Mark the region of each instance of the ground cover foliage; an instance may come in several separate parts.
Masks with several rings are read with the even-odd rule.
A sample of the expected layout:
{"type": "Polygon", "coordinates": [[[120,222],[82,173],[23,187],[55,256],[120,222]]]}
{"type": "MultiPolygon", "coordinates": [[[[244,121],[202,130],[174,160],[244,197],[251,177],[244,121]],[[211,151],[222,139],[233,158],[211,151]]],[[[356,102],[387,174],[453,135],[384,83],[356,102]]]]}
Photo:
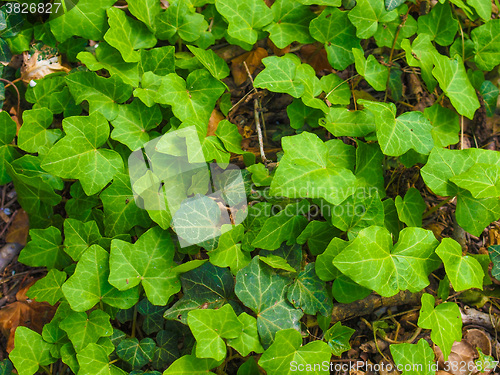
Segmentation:
{"type": "MultiPolygon", "coordinates": [[[[403,291],[422,293],[415,328],[393,337],[385,359],[394,365],[424,364],[421,370],[407,374],[432,374],[435,356],[427,334],[447,360],[454,342],[462,340],[462,318],[456,292],[479,292],[500,280],[500,242],[493,229],[500,216],[500,155],[494,127],[500,58],[500,22],[497,3],[485,0],[444,0],[432,3],[395,0],[244,0],[127,0],[81,0],[67,12],[49,17],[33,14],[18,18],[1,7],[0,31],[3,59],[7,64],[13,54],[36,55],[33,69],[4,66],[3,78],[12,81],[21,74],[20,90],[22,113],[0,112],[0,184],[13,183],[19,203],[29,216],[29,239],[18,260],[29,267],[45,267],[48,273],[27,290],[29,299],[57,306],[53,318],[39,329],[18,326],[13,347],[0,372],[9,375],[13,365],[19,374],[203,374],[287,374],[347,354],[356,328],[352,322],[331,321],[333,307],[360,300],[373,293],[390,298],[403,291]],[[203,160],[222,166],[230,162],[241,168],[241,180],[223,185],[223,211],[245,201],[237,210],[229,209],[231,222],[221,227],[217,199],[205,198],[208,172],[190,174],[180,190],[147,192],[155,175],[131,176],[130,155],[150,141],[195,127],[185,149],[160,141],[144,151],[199,160],[189,143],[199,144],[203,160]],[[46,51],[63,59],[37,76],[46,51]],[[199,199],[203,206],[174,207],[168,198],[174,195],[181,200],[199,199]],[[150,205],[153,196],[165,209],[150,205]],[[186,246],[179,238],[196,238],[186,246]]],[[[382,320],[369,325],[376,337],[394,331],[382,320]]],[[[491,371],[490,357],[478,350],[477,369],[491,371]]],[[[11,85],[4,94],[13,104],[17,99],[11,85]]],[[[324,366],[306,373],[330,373],[324,366]]]]}

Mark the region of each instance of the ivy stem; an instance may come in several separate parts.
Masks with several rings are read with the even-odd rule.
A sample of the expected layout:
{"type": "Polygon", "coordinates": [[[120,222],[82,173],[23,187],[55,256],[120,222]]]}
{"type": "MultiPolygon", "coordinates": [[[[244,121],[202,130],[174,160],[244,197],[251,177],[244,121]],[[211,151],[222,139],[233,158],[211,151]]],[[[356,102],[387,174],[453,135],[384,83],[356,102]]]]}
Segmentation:
{"type": "Polygon", "coordinates": [[[133,315],[132,330],[131,334],[131,338],[134,338],[135,336],[136,331],[137,313],[137,305],[135,305],[134,308],[133,315]]]}
{"type": "Polygon", "coordinates": [[[330,94],[331,94],[338,88],[342,85],[359,76],[359,74],[355,74],[357,75],[354,75],[345,80],[336,86],[331,90],[329,91],[325,97],[325,102],[330,94]]]}
{"type": "Polygon", "coordinates": [[[422,219],[425,219],[436,211],[441,207],[446,204],[455,197],[453,196],[448,197],[442,201],[438,204],[434,206],[425,213],[423,214],[422,219]]]}
{"type": "Polygon", "coordinates": [[[40,366],[48,375],[52,375],[48,367],[41,365],[40,366]]]}
{"type": "Polygon", "coordinates": [[[22,118],[20,112],[20,94],[18,89],[16,85],[12,81],[2,78],[0,78],[0,82],[1,81],[9,84],[4,88],[6,88],[9,86],[13,86],[17,94],[17,100],[18,98],[16,110],[16,115],[19,121],[20,124],[22,120],[22,118]]]}

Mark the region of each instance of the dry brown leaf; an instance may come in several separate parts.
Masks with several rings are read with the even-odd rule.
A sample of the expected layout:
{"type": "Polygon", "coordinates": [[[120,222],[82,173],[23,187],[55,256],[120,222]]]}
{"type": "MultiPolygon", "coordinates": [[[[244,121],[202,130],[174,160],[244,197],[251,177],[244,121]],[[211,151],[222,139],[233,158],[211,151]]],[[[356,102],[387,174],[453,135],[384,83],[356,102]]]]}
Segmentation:
{"type": "Polygon", "coordinates": [[[214,108],[211,115],[209,120],[207,132],[207,136],[214,136],[217,129],[218,124],[221,120],[225,119],[225,117],[222,113],[215,109],[214,108]]]}
{"type": "Polygon", "coordinates": [[[305,44],[300,50],[300,54],[302,62],[311,65],[317,73],[319,73],[325,70],[330,72],[334,72],[328,60],[326,51],[323,46],[319,47],[314,44],[305,44]]]}
{"type": "Polygon", "coordinates": [[[245,82],[248,78],[248,75],[244,66],[243,62],[245,62],[251,75],[252,75],[260,64],[263,58],[268,56],[267,52],[264,48],[258,47],[256,49],[239,56],[231,61],[231,70],[235,84],[238,86],[245,82]]]}
{"type": "Polygon", "coordinates": [[[40,51],[36,51],[32,56],[28,52],[24,52],[23,55],[24,62],[21,68],[21,78],[23,82],[28,83],[32,80],[40,79],[44,77],[49,74],[57,72],[68,72],[71,70],[61,64],[61,59],[60,55],[49,56],[45,59],[39,59],[40,51]]]}
{"type": "Polygon", "coordinates": [[[278,48],[269,38],[267,41],[268,46],[272,49],[274,54],[278,56],[282,56],[289,52],[290,50],[290,45],[282,49],[278,48]]]}
{"type": "Polygon", "coordinates": [[[15,331],[18,326],[25,326],[41,334],[44,325],[50,322],[55,313],[57,306],[52,306],[46,302],[38,302],[27,298],[26,293],[29,288],[36,280],[32,280],[16,293],[17,301],[8,305],[0,310],[0,332],[8,339],[7,344],[7,352],[11,352],[14,347],[14,335],[15,331]]]}
{"type": "Polygon", "coordinates": [[[29,229],[29,220],[28,215],[23,209],[19,209],[12,223],[7,232],[5,239],[7,243],[18,243],[22,245],[26,245],[29,229]]]}
{"type": "Polygon", "coordinates": [[[444,369],[453,375],[469,375],[468,367],[470,369],[475,368],[475,364],[473,360],[475,357],[475,353],[473,348],[467,341],[463,340],[462,341],[454,343],[447,361],[445,361],[441,349],[436,345],[434,345],[434,351],[436,355],[439,369],[444,369]]]}
{"type": "Polygon", "coordinates": [[[439,240],[440,240],[444,237],[442,237],[442,233],[445,228],[445,227],[443,224],[439,223],[431,223],[427,225],[426,224],[425,229],[431,230],[436,238],[439,240]]]}
{"type": "Polygon", "coordinates": [[[481,330],[474,328],[467,330],[462,339],[466,341],[475,349],[479,347],[485,355],[491,355],[492,351],[491,338],[486,333],[481,330]]]}

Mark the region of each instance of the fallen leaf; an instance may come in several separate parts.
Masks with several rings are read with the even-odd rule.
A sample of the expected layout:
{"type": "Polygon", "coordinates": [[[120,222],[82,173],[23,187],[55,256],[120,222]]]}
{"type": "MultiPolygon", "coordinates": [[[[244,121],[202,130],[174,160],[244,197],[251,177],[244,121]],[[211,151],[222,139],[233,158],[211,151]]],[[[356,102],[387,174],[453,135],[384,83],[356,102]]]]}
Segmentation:
{"type": "Polygon", "coordinates": [[[57,54],[45,53],[51,47],[43,46],[40,50],[36,50],[31,56],[29,52],[23,52],[23,64],[21,68],[21,78],[23,82],[28,83],[32,80],[40,79],[51,73],[60,72],[68,72],[71,70],[61,64],[61,56],[57,54]]]}
{"type": "Polygon", "coordinates": [[[330,72],[334,72],[328,60],[326,51],[323,46],[319,47],[314,44],[305,44],[300,50],[300,54],[302,62],[311,65],[317,73],[319,73],[325,70],[330,72]]]}
{"type": "Polygon", "coordinates": [[[29,229],[29,218],[27,213],[23,209],[19,209],[16,215],[13,220],[13,221],[8,230],[5,239],[7,243],[17,243],[22,245],[26,245],[29,229]]]}
{"type": "Polygon", "coordinates": [[[268,46],[272,49],[274,54],[278,56],[282,56],[289,52],[290,50],[290,45],[282,49],[279,48],[268,38],[267,42],[268,46]]]}
{"type": "Polygon", "coordinates": [[[243,63],[244,62],[246,63],[250,74],[253,74],[259,65],[260,65],[263,58],[268,56],[267,52],[264,48],[258,47],[256,49],[249,52],[243,54],[231,60],[231,70],[234,81],[237,86],[241,85],[243,83],[248,79],[248,75],[243,63]]]}
{"type": "Polygon", "coordinates": [[[469,369],[475,368],[474,359],[475,355],[473,347],[466,341],[462,339],[462,341],[454,343],[447,361],[445,361],[441,350],[437,345],[434,345],[434,351],[436,355],[439,369],[446,369],[450,374],[455,375],[469,375],[468,367],[469,369]],[[459,367],[455,365],[460,364],[459,367]]]}
{"type": "Polygon", "coordinates": [[[214,109],[211,115],[209,120],[207,132],[207,136],[214,136],[217,129],[218,124],[221,120],[225,119],[224,115],[220,112],[218,110],[214,109]]]}
{"type": "Polygon", "coordinates": [[[492,351],[492,347],[490,339],[486,333],[478,329],[473,328],[467,330],[464,335],[463,340],[467,341],[474,349],[480,348],[485,355],[491,355],[492,351]]]}

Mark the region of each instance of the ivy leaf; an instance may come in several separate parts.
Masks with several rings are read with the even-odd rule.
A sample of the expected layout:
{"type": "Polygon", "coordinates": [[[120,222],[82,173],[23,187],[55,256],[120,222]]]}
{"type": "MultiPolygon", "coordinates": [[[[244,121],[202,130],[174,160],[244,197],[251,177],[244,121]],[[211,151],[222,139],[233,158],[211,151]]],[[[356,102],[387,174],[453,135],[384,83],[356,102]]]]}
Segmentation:
{"type": "Polygon", "coordinates": [[[376,130],[375,119],[372,113],[366,109],[351,111],[345,108],[331,107],[324,121],[319,123],[323,126],[336,137],[344,136],[363,137],[368,135],[376,130]]]}
{"type": "Polygon", "coordinates": [[[188,314],[188,325],[192,332],[197,342],[196,349],[196,356],[200,358],[213,358],[218,361],[223,360],[226,356],[227,348],[223,339],[234,339],[238,337],[243,329],[243,325],[238,319],[231,305],[227,304],[217,310],[209,309],[192,310],[188,314]]]}
{"type": "Polygon", "coordinates": [[[110,322],[110,316],[101,310],[94,310],[88,315],[84,312],[77,312],[71,311],[60,323],[60,328],[66,332],[73,345],[74,349],[78,353],[85,348],[88,344],[97,343],[98,339],[101,337],[111,336],[113,329],[110,322]]]}
{"type": "Polygon", "coordinates": [[[23,126],[19,129],[18,142],[19,147],[25,151],[32,153],[43,153],[49,148],[61,137],[62,133],[59,129],[47,129],[52,124],[53,118],[52,112],[47,108],[40,108],[26,111],[23,112],[23,126]]]}
{"type": "Polygon", "coordinates": [[[99,191],[110,182],[114,175],[123,169],[123,162],[121,157],[116,151],[105,149],[98,149],[107,141],[109,134],[109,124],[101,113],[95,113],[88,116],[71,117],[63,119],[63,126],[66,136],[53,146],[43,160],[42,167],[49,172],[64,178],[79,179],[86,194],[91,195],[99,191]]]}
{"type": "MultiPolygon", "coordinates": [[[[401,42],[404,38],[408,38],[414,35],[417,31],[417,22],[408,12],[408,7],[405,5],[398,7],[397,11],[399,16],[391,22],[379,23],[377,31],[374,36],[376,42],[379,47],[387,47],[392,48],[393,42],[395,48],[400,49],[401,47],[401,42]],[[401,23],[405,16],[406,18],[405,23],[401,23]]],[[[393,2],[399,1],[400,3],[404,3],[404,1],[398,0],[385,0],[387,10],[391,10],[396,8],[391,9],[387,8],[387,3],[392,1],[393,2]]]]}
{"type": "Polygon", "coordinates": [[[390,11],[397,8],[406,1],[402,0],[385,0],[385,6],[387,11],[390,11]]]}
{"type": "Polygon", "coordinates": [[[392,103],[373,102],[361,99],[357,102],[363,105],[374,114],[377,126],[377,137],[383,153],[390,156],[399,156],[412,149],[424,155],[429,154],[433,147],[433,142],[431,134],[432,126],[422,113],[418,111],[406,112],[396,118],[396,106],[392,103]]]}
{"type": "Polygon", "coordinates": [[[442,107],[439,103],[435,103],[434,105],[425,109],[424,114],[432,124],[433,128],[431,131],[435,147],[446,147],[449,145],[458,143],[459,139],[458,134],[460,130],[459,117],[455,112],[447,108],[442,107]]]}
{"type": "MultiPolygon", "coordinates": [[[[156,347],[152,363],[153,367],[158,368],[165,368],[172,364],[176,359],[180,357],[179,353],[178,342],[178,336],[173,334],[171,331],[161,330],[156,336],[157,347],[156,347]]],[[[164,320],[162,316],[160,319],[164,320]]]]}
{"type": "Polygon", "coordinates": [[[294,97],[295,98],[299,98],[304,94],[305,90],[304,84],[296,78],[297,68],[300,64],[300,61],[295,60],[295,56],[291,56],[289,53],[281,57],[275,56],[266,57],[262,59],[265,69],[257,75],[254,81],[254,87],[259,88],[265,88],[273,92],[285,92],[294,97]]]}
{"type": "Polygon", "coordinates": [[[238,225],[233,229],[224,233],[220,236],[217,249],[209,252],[210,262],[219,267],[230,267],[231,271],[234,275],[242,268],[246,266],[250,262],[251,258],[250,254],[241,250],[241,243],[244,233],[244,229],[243,225],[238,225]]]}
{"type": "Polygon", "coordinates": [[[353,48],[352,51],[355,60],[355,64],[356,70],[360,75],[364,77],[367,82],[377,91],[385,91],[389,73],[388,69],[377,61],[373,55],[369,55],[367,60],[364,57],[363,51],[357,48],[353,48]]]}
{"type": "Polygon", "coordinates": [[[141,53],[140,66],[141,73],[147,72],[151,72],[155,74],[160,76],[164,76],[171,73],[175,73],[175,46],[164,46],[162,47],[156,47],[152,49],[148,50],[144,49],[140,51],[141,53]]]}
{"type": "Polygon", "coordinates": [[[113,237],[119,234],[127,233],[130,229],[136,225],[140,225],[146,227],[150,225],[150,220],[146,211],[138,208],[135,202],[130,183],[129,175],[121,174],[117,174],[114,178],[112,184],[105,189],[100,195],[104,208],[104,223],[107,237],[113,237]]]}
{"type": "Polygon", "coordinates": [[[61,245],[62,241],[61,232],[56,227],[51,227],[44,229],[31,229],[29,232],[31,239],[21,253],[18,261],[33,267],[39,267],[56,268],[61,269],[71,264],[71,259],[63,250],[61,245]]]}
{"type": "Polygon", "coordinates": [[[126,309],[134,305],[138,299],[138,288],[134,288],[123,292],[114,289],[108,281],[109,273],[109,256],[108,252],[98,245],[92,245],[81,257],[77,264],[75,272],[66,282],[62,287],[63,292],[70,305],[73,310],[79,312],[88,310],[101,301],[111,306],[126,309]]]}
{"type": "MultiPolygon", "coordinates": [[[[272,345],[264,352],[258,362],[259,365],[266,370],[267,374],[272,375],[278,375],[293,374],[298,370],[302,372],[302,369],[306,368],[308,373],[313,364],[320,364],[325,361],[329,363],[331,356],[331,351],[329,346],[323,341],[314,341],[302,346],[302,337],[299,332],[293,329],[285,329],[276,333],[276,339],[272,345]]],[[[314,371],[319,374],[327,374],[330,370],[322,368],[320,372],[314,371]]]]}
{"type": "Polygon", "coordinates": [[[221,96],[225,89],[224,85],[205,70],[195,70],[188,75],[186,81],[176,74],[169,74],[163,78],[161,85],[158,91],[157,103],[172,105],[172,110],[175,116],[182,122],[188,120],[197,121],[204,124],[207,123],[217,100],[221,96]]]}
{"type": "Polygon", "coordinates": [[[116,75],[106,78],[99,76],[95,73],[91,72],[76,72],[69,75],[65,78],[70,91],[76,102],[78,104],[85,100],[89,102],[90,113],[99,112],[109,121],[114,119],[118,114],[119,103],[123,103],[130,98],[132,91],[132,87],[126,84],[116,75]]]}
{"type": "Polygon", "coordinates": [[[397,366],[403,369],[408,368],[415,369],[411,371],[404,370],[404,373],[411,373],[417,375],[429,375],[434,373],[435,371],[431,370],[434,363],[434,352],[426,341],[422,337],[417,344],[411,344],[407,343],[390,345],[390,351],[397,366]]]}
{"type": "Polygon", "coordinates": [[[500,279],[500,245],[493,245],[495,246],[491,246],[488,248],[489,254],[489,256],[493,264],[493,266],[491,272],[492,276],[496,279],[500,279]]]}
{"type": "Polygon", "coordinates": [[[98,243],[102,237],[99,231],[99,229],[95,221],[82,222],[78,220],[70,218],[67,218],[64,222],[64,248],[65,252],[72,257],[74,261],[78,261],[83,253],[92,245],[98,243]]]}
{"type": "Polygon", "coordinates": [[[127,2],[130,13],[145,24],[150,30],[154,32],[156,28],[155,24],[155,20],[156,16],[160,13],[161,9],[160,3],[155,0],[131,0],[127,2]]]}
{"type": "Polygon", "coordinates": [[[341,5],[341,1],[339,0],[298,0],[300,4],[309,5],[329,6],[334,7],[340,7],[341,5]]]}
{"type": "Polygon", "coordinates": [[[174,319],[186,324],[188,312],[203,306],[207,308],[219,308],[228,302],[233,295],[234,283],[233,277],[227,268],[220,268],[215,266],[210,263],[206,263],[201,266],[183,274],[184,275],[180,275],[183,297],[164,313],[165,319],[174,319]]]}
{"type": "Polygon", "coordinates": [[[303,310],[305,314],[312,315],[319,313],[324,316],[328,316],[330,314],[333,307],[333,302],[327,291],[325,282],[319,279],[315,271],[315,265],[314,262],[306,265],[304,271],[300,272],[293,284],[289,286],[287,293],[287,298],[295,307],[303,310]]]}
{"type": "Polygon", "coordinates": [[[39,367],[49,365],[57,360],[51,356],[50,352],[53,345],[48,343],[43,340],[41,335],[23,326],[16,327],[15,336],[15,347],[9,355],[9,357],[20,375],[33,375],[38,371],[39,367]]]}
{"type": "Polygon", "coordinates": [[[156,345],[153,339],[149,338],[145,338],[140,341],[136,338],[128,338],[123,340],[122,340],[116,349],[116,353],[118,357],[126,362],[135,370],[140,369],[152,360],[156,345]]]}
{"type": "Polygon", "coordinates": [[[279,256],[273,255],[269,255],[267,256],[260,256],[260,260],[268,265],[273,268],[277,269],[281,269],[286,271],[295,273],[297,271],[292,267],[290,266],[286,260],[279,256]]]}
{"type": "Polygon", "coordinates": [[[217,10],[228,22],[228,34],[234,38],[249,44],[256,43],[258,36],[257,30],[261,29],[272,22],[274,18],[273,13],[262,0],[249,0],[242,3],[236,3],[230,0],[216,0],[215,5],[217,10]]]}
{"type": "Polygon", "coordinates": [[[439,346],[446,362],[451,351],[452,346],[455,341],[461,341],[462,335],[462,320],[460,310],[457,304],[450,302],[442,303],[434,308],[435,299],[431,294],[423,293],[421,300],[422,305],[418,321],[418,326],[425,329],[431,329],[431,338],[434,343],[439,346]]]}
{"type": "Polygon", "coordinates": [[[86,346],[87,347],[77,354],[77,359],[81,369],[77,372],[81,375],[125,375],[127,373],[114,365],[109,363],[109,353],[103,346],[93,343],[86,346]]]}
{"type": "Polygon", "coordinates": [[[107,0],[103,1],[97,0],[82,0],[72,4],[71,10],[51,19],[50,24],[51,31],[59,42],[63,42],[73,36],[79,36],[85,39],[96,40],[101,40],[107,28],[107,21],[106,10],[114,4],[114,0],[107,0]]]}
{"type": "Polygon", "coordinates": [[[221,80],[227,77],[230,73],[229,67],[225,61],[210,49],[206,50],[192,46],[188,45],[188,49],[192,52],[204,67],[211,73],[214,78],[221,80]]]}
{"type": "Polygon", "coordinates": [[[452,284],[456,292],[474,288],[483,289],[483,280],[484,274],[480,263],[474,258],[470,256],[462,256],[462,249],[459,243],[450,238],[444,238],[436,250],[436,254],[440,257],[444,264],[446,273],[452,284]]]}
{"type": "Polygon", "coordinates": [[[241,148],[241,142],[243,138],[238,131],[238,127],[227,120],[221,120],[218,125],[215,133],[222,142],[225,148],[230,152],[238,154],[242,154],[244,152],[241,148]]]}
{"type": "Polygon", "coordinates": [[[312,255],[317,255],[323,253],[332,239],[338,234],[328,221],[321,221],[313,220],[308,223],[307,226],[297,238],[297,244],[303,244],[307,242],[308,248],[312,255]]]}
{"type": "Polygon", "coordinates": [[[323,253],[317,256],[315,264],[315,270],[317,275],[321,280],[326,281],[330,281],[335,279],[341,275],[340,271],[333,265],[333,261],[335,257],[343,251],[347,246],[350,243],[337,237],[336,237],[331,240],[326,249],[323,253]]]}
{"type": "Polygon", "coordinates": [[[456,218],[459,225],[466,231],[475,236],[480,236],[486,226],[500,218],[500,198],[496,197],[490,198],[474,198],[468,191],[462,190],[457,198],[456,218]]]}
{"type": "Polygon", "coordinates": [[[463,115],[472,120],[475,112],[480,106],[476,93],[467,76],[463,62],[461,57],[456,54],[455,59],[451,59],[438,53],[434,53],[434,61],[435,67],[432,72],[433,76],[437,79],[441,88],[449,98],[452,104],[459,114],[463,115]]]}
{"type": "Polygon", "coordinates": [[[485,106],[487,116],[490,117],[494,115],[497,105],[497,99],[500,93],[500,90],[490,81],[486,80],[481,84],[480,89],[480,93],[483,98],[485,106]]]}
{"type": "Polygon", "coordinates": [[[119,50],[125,62],[136,62],[140,60],[140,53],[136,50],[143,48],[151,48],[155,46],[157,41],[153,34],[148,29],[144,24],[131,18],[126,16],[125,12],[112,6],[111,8],[107,9],[108,21],[110,27],[104,36],[104,38],[110,45],[119,50]]]}
{"type": "Polygon", "coordinates": [[[65,272],[55,269],[51,269],[45,277],[37,281],[34,285],[30,287],[29,291],[27,292],[27,296],[31,299],[35,299],[39,302],[45,301],[54,306],[63,296],[62,292],[61,287],[66,280],[67,275],[65,272]]]}
{"type": "Polygon", "coordinates": [[[83,63],[92,71],[97,71],[101,69],[106,69],[110,74],[112,76],[116,75],[126,84],[137,87],[139,83],[138,62],[125,62],[122,57],[121,52],[104,41],[99,43],[98,47],[95,50],[95,55],[86,51],[78,53],[77,58],[83,63]]]}
{"type": "Polygon", "coordinates": [[[429,285],[428,275],[439,266],[440,262],[434,252],[437,242],[432,232],[421,228],[412,227],[403,229],[400,233],[399,240],[395,246],[392,245],[392,238],[388,230],[383,227],[372,226],[361,230],[358,235],[334,260],[333,264],[345,275],[364,287],[369,288],[384,296],[392,296],[400,290],[409,290],[416,293],[429,285]]]}
{"type": "Polygon", "coordinates": [[[454,183],[459,187],[470,191],[474,198],[483,198],[496,197],[500,196],[500,166],[483,163],[475,163],[472,167],[458,175],[451,177],[450,181],[454,183]]]}
{"type": "Polygon", "coordinates": [[[274,21],[263,29],[269,32],[271,41],[279,48],[283,49],[295,41],[304,44],[311,43],[314,41],[309,33],[309,23],[314,18],[314,14],[310,11],[309,7],[301,4],[292,0],[277,0],[271,7],[274,17],[274,21]]]}
{"type": "Polygon", "coordinates": [[[259,256],[255,256],[249,264],[237,273],[236,278],[235,293],[242,303],[253,311],[257,316],[257,326],[260,338],[264,348],[269,346],[274,340],[274,336],[282,330],[289,328],[299,329],[299,319],[303,316],[303,312],[290,306],[285,298],[285,287],[291,281],[286,277],[277,274],[271,267],[259,261],[259,256]]]}
{"type": "Polygon", "coordinates": [[[284,153],[271,184],[270,193],[277,196],[285,196],[291,198],[302,198],[304,189],[308,190],[308,198],[323,198],[331,204],[339,204],[349,196],[349,191],[354,187],[355,177],[349,170],[332,165],[327,145],[320,140],[318,136],[312,133],[304,132],[295,136],[282,138],[282,146],[284,153]],[[314,189],[309,188],[314,185],[314,189]]]}
{"type": "Polygon", "coordinates": [[[490,20],[484,24],[472,30],[471,34],[472,40],[474,43],[474,60],[478,67],[480,69],[484,71],[490,71],[494,69],[494,67],[500,64],[500,20],[494,19],[495,20],[490,20]]]}
{"type": "Polygon", "coordinates": [[[459,27],[458,22],[453,16],[450,4],[448,3],[438,3],[434,5],[429,14],[418,17],[418,34],[430,34],[431,40],[435,40],[436,43],[442,46],[449,46],[453,41],[459,27]]]}
{"type": "Polygon", "coordinates": [[[137,305],[137,311],[144,319],[142,323],[142,330],[148,335],[162,330],[164,326],[165,321],[163,315],[167,308],[166,306],[156,306],[151,303],[147,298],[143,298],[137,305]]]}
{"type": "Polygon", "coordinates": [[[141,87],[137,88],[133,91],[133,95],[141,100],[146,106],[150,107],[156,104],[158,100],[158,91],[162,83],[162,77],[157,75],[152,72],[145,72],[141,79],[141,87]]]}
{"type": "Polygon", "coordinates": [[[372,188],[377,189],[380,198],[384,198],[386,194],[384,185],[383,170],[383,164],[384,156],[380,149],[379,145],[376,143],[365,143],[358,140],[357,142],[356,155],[356,167],[355,174],[359,185],[369,189],[369,194],[372,188]]]}
{"type": "Polygon", "coordinates": [[[11,162],[15,159],[20,156],[19,152],[16,149],[11,143],[14,139],[16,135],[17,128],[16,124],[12,119],[10,115],[5,111],[0,112],[0,178],[0,184],[5,184],[11,181],[11,176],[7,172],[7,162],[11,162]]]}
{"type": "Polygon", "coordinates": [[[163,375],[205,375],[210,372],[210,370],[220,365],[220,361],[215,361],[214,359],[206,358],[198,358],[193,355],[186,355],[178,359],[163,372],[163,375]]]}
{"type": "Polygon", "coordinates": [[[321,94],[322,90],[319,79],[316,77],[316,73],[313,67],[307,64],[301,64],[297,66],[295,79],[300,82],[304,85],[304,92],[301,97],[301,98],[305,105],[313,108],[322,110],[324,113],[328,112],[328,107],[323,100],[315,97],[321,94]]]}
{"type": "Polygon", "coordinates": [[[150,302],[155,305],[165,305],[168,303],[170,296],[180,291],[180,284],[177,274],[171,270],[176,265],[173,261],[175,250],[173,243],[168,232],[164,231],[159,227],[153,227],[145,233],[133,244],[123,241],[114,238],[111,243],[110,260],[110,271],[109,280],[110,284],[122,291],[131,289],[141,283],[150,302]]]}
{"type": "Polygon", "coordinates": [[[323,111],[305,105],[303,101],[300,99],[295,98],[291,104],[287,106],[287,114],[290,120],[290,126],[295,129],[300,129],[306,124],[312,127],[318,127],[319,121],[324,115],[323,111]]]}
{"type": "MultiPolygon", "coordinates": [[[[343,80],[336,74],[332,73],[324,76],[321,78],[320,82],[322,89],[326,94],[325,98],[332,104],[346,105],[350,104],[351,92],[350,88],[347,82],[343,80]]],[[[335,107],[331,107],[330,110],[334,108],[335,107]]]]}
{"type": "Polygon", "coordinates": [[[339,321],[325,332],[324,338],[330,347],[333,354],[340,357],[343,353],[351,349],[349,341],[351,337],[355,330],[349,327],[343,326],[340,321],[339,321]]]}
{"type": "Polygon", "coordinates": [[[419,67],[421,68],[422,77],[428,89],[433,91],[435,89],[437,82],[431,73],[434,66],[434,54],[438,52],[432,43],[430,34],[419,34],[413,41],[411,45],[408,39],[404,39],[401,43],[401,48],[405,50],[406,54],[406,60],[410,66],[419,67]]]}
{"type": "Polygon", "coordinates": [[[426,208],[426,205],[418,190],[418,189],[412,187],[405,193],[404,199],[398,195],[395,199],[395,203],[399,218],[403,222],[410,227],[422,227],[422,216],[426,208]]]}
{"type": "Polygon", "coordinates": [[[377,30],[378,22],[389,22],[394,20],[397,18],[398,14],[396,10],[387,11],[384,6],[384,2],[381,0],[360,0],[356,2],[356,5],[348,14],[350,20],[357,30],[356,34],[358,38],[367,39],[374,35],[377,30]]]}
{"type": "Polygon", "coordinates": [[[237,317],[242,326],[241,332],[239,334],[236,338],[228,339],[227,341],[227,345],[237,350],[242,356],[246,356],[253,352],[258,353],[262,353],[264,349],[261,344],[259,338],[256,318],[247,314],[243,312],[237,317]]]}
{"type": "Polygon", "coordinates": [[[310,34],[318,41],[325,44],[328,60],[334,69],[343,70],[355,61],[352,52],[352,48],[361,48],[360,40],[356,35],[356,29],[349,19],[348,14],[351,14],[347,11],[341,11],[337,8],[325,8],[319,16],[315,18],[310,22],[309,29],[310,34]]]}

